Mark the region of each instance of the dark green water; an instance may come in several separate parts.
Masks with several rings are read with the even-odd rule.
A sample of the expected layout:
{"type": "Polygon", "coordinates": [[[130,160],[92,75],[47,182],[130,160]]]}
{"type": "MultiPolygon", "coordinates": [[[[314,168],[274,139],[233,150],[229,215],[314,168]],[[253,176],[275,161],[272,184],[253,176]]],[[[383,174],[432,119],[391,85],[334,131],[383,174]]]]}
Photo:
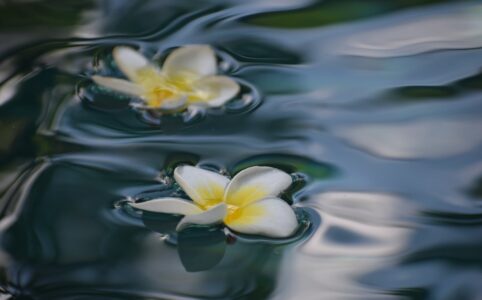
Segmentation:
{"type": "Polygon", "coordinates": [[[0,251],[0,299],[385,299],[482,299],[482,3],[478,1],[393,0],[341,1],[276,0],[244,1],[108,1],[0,1],[0,251]],[[285,196],[312,224],[292,239],[284,241],[226,236],[218,230],[190,229],[173,241],[165,236],[177,219],[147,215],[142,219],[124,207],[123,199],[172,195],[173,187],[168,184],[174,167],[183,162],[232,173],[253,165],[270,165],[286,170],[298,179],[285,196]],[[91,75],[107,69],[115,71],[110,53],[114,45],[138,46],[145,55],[161,63],[166,51],[184,44],[211,44],[216,50],[225,73],[243,83],[243,97],[221,109],[155,120],[146,118],[127,106],[129,99],[103,92],[89,80],[91,75]]]}

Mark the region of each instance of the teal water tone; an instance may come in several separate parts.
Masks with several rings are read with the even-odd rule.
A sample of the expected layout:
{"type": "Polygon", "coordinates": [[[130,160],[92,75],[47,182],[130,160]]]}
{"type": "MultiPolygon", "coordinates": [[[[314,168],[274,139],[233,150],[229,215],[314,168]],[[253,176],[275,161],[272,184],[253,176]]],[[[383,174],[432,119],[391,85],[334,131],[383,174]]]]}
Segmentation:
{"type": "Polygon", "coordinates": [[[481,1],[385,0],[186,1],[128,0],[0,1],[0,299],[71,300],[106,299],[379,299],[482,300],[482,38],[482,5],[481,1]],[[302,226],[292,238],[282,240],[227,234],[220,228],[192,227],[178,235],[172,234],[179,217],[137,213],[125,205],[130,201],[178,194],[171,173],[179,164],[196,165],[230,175],[256,165],[273,166],[291,174],[295,181],[281,197],[294,206],[302,226]],[[98,87],[90,78],[94,73],[121,76],[112,59],[112,48],[121,45],[134,47],[160,65],[172,49],[189,44],[209,44],[216,51],[220,72],[237,80],[243,86],[239,96],[222,108],[187,112],[158,118],[130,108],[130,98],[98,87]]]}

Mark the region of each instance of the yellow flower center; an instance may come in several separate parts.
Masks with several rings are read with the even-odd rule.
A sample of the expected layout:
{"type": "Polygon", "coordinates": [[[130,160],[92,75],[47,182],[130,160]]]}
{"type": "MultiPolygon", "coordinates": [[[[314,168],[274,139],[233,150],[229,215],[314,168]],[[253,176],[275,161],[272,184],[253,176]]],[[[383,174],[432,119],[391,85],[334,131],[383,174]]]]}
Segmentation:
{"type": "Polygon", "coordinates": [[[234,205],[228,205],[228,211],[226,217],[224,218],[224,222],[227,224],[241,217],[242,215],[242,208],[239,207],[234,205]]]}
{"type": "Polygon", "coordinates": [[[238,206],[242,207],[252,202],[253,199],[260,199],[266,196],[268,194],[267,193],[262,187],[254,185],[250,185],[248,186],[244,186],[240,188],[229,196],[229,204],[238,206]]]}
{"type": "MultiPolygon", "coordinates": [[[[267,195],[266,191],[259,186],[255,185],[251,185],[242,187],[235,192],[231,194],[225,202],[227,205],[227,214],[224,219],[224,224],[232,224],[233,222],[240,223],[249,222],[251,219],[263,214],[263,213],[259,208],[247,206],[255,199],[260,199],[267,195]]],[[[215,184],[212,184],[197,188],[197,192],[203,203],[197,203],[205,211],[223,202],[224,190],[223,186],[215,184]]]]}
{"type": "MultiPolygon", "coordinates": [[[[240,207],[235,205],[229,205],[228,203],[227,208],[227,213],[223,221],[227,224],[230,222],[237,220],[242,217],[243,213],[243,208],[240,207]]],[[[216,199],[217,200],[212,199],[204,205],[200,205],[203,210],[208,210],[214,206],[222,202],[222,200],[216,199]]]]}
{"type": "Polygon", "coordinates": [[[210,185],[202,186],[197,189],[197,193],[202,200],[202,203],[198,203],[198,204],[203,210],[207,210],[216,205],[222,202],[224,191],[224,187],[220,185],[216,184],[212,184],[210,185]]]}
{"type": "Polygon", "coordinates": [[[155,69],[147,67],[138,71],[136,82],[138,84],[143,88],[144,92],[143,96],[146,101],[148,106],[153,108],[160,107],[170,101],[178,101],[186,97],[189,103],[204,101],[214,96],[212,95],[214,94],[206,89],[196,89],[194,85],[195,81],[199,78],[196,74],[188,72],[183,72],[175,76],[165,76],[155,69]]]}

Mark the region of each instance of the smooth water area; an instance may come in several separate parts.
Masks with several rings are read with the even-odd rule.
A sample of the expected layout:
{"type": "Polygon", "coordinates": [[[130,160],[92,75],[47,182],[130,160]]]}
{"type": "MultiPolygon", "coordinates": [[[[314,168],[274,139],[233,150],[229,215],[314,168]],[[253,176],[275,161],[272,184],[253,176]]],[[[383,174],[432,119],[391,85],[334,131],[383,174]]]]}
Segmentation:
{"type": "Polygon", "coordinates": [[[243,1],[114,1],[36,1],[1,1],[0,6],[0,203],[1,212],[0,233],[1,299],[454,299],[482,299],[482,4],[478,1],[392,0],[345,1],[275,0],[243,1]],[[292,174],[296,183],[282,197],[295,206],[305,223],[300,233],[287,241],[226,235],[217,229],[193,228],[174,238],[165,234],[176,219],[145,214],[142,218],[123,204],[133,199],[171,195],[173,167],[185,163],[232,174],[252,165],[274,166],[292,174]],[[89,77],[102,72],[118,75],[110,52],[117,45],[133,46],[160,64],[171,49],[188,44],[210,44],[216,51],[222,72],[238,80],[243,86],[242,95],[223,108],[152,119],[128,106],[129,98],[103,91],[89,77]]]}

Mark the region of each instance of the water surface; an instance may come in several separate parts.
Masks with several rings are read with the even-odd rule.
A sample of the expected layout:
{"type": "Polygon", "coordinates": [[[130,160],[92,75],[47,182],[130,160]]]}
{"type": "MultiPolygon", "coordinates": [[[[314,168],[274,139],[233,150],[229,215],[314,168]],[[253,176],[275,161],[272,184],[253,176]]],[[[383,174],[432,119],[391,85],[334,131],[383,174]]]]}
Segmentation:
{"type": "Polygon", "coordinates": [[[398,0],[394,1],[320,1],[298,0],[272,1],[32,1],[0,2],[0,209],[0,258],[2,299],[442,299],[482,299],[482,5],[477,1],[398,0]],[[191,231],[172,243],[162,233],[174,220],[147,216],[144,220],[126,210],[121,201],[131,197],[170,195],[173,191],[169,183],[173,168],[183,162],[233,174],[251,165],[271,165],[291,173],[298,180],[283,197],[308,216],[312,226],[294,239],[282,243],[266,239],[227,239],[221,232],[191,231]],[[160,120],[147,119],[127,105],[130,99],[102,91],[88,79],[93,73],[115,72],[110,51],[117,45],[133,46],[159,63],[172,48],[197,43],[213,45],[220,60],[222,71],[242,82],[249,104],[235,101],[223,109],[208,111],[204,115],[164,117],[160,120]]]}

